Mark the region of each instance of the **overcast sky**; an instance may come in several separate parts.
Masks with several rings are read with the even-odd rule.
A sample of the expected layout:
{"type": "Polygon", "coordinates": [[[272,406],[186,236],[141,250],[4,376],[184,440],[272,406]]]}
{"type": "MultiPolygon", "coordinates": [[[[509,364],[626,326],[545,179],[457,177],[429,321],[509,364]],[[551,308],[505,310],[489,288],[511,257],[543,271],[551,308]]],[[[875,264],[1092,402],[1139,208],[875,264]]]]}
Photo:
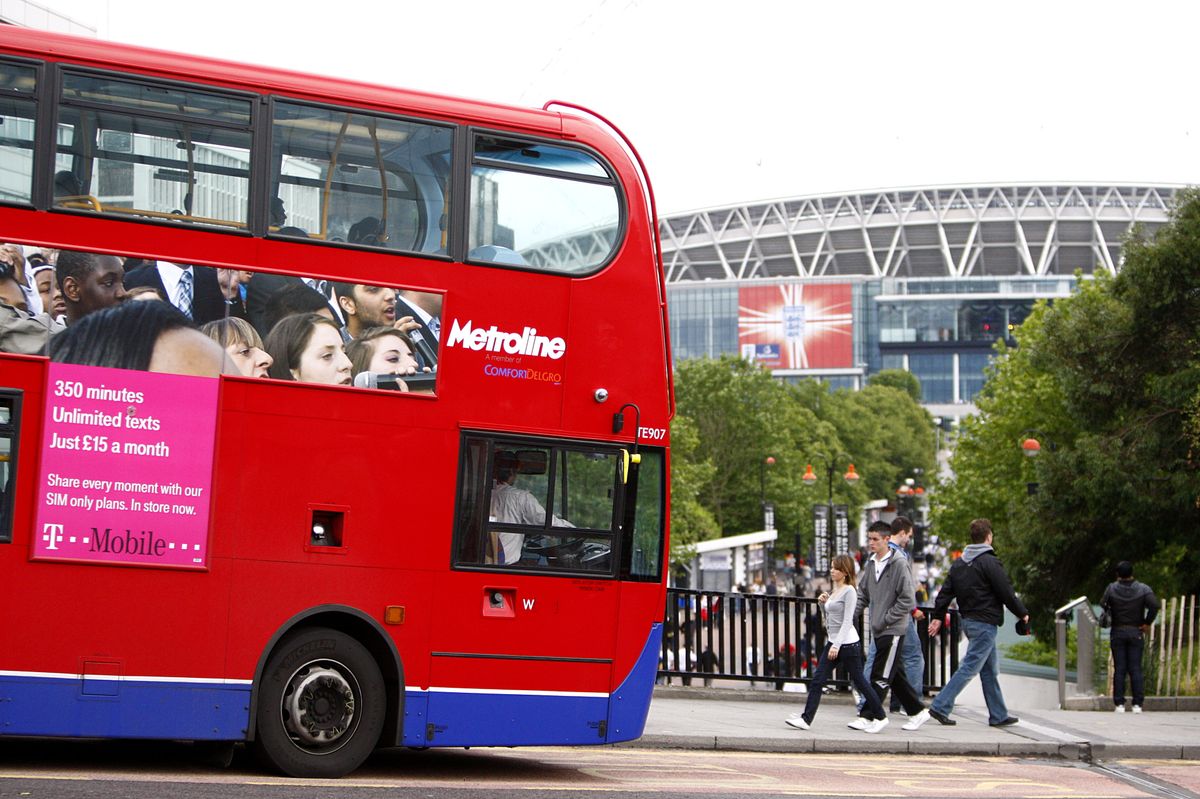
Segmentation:
{"type": "Polygon", "coordinates": [[[1196,99],[1199,4],[1188,2],[1082,2],[1049,0],[862,3],[796,0],[544,0],[399,0],[146,2],[142,0],[38,0],[115,40],[536,108],[556,98],[590,107],[622,127],[646,160],[662,214],[766,198],[926,184],[1040,181],[1200,183],[1200,103],[1196,99]]]}

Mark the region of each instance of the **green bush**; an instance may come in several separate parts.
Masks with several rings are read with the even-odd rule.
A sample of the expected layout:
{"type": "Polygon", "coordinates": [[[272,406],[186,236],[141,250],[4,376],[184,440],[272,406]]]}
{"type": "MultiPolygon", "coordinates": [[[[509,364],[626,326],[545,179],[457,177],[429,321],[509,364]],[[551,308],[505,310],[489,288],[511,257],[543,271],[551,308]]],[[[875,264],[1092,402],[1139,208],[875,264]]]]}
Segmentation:
{"type": "MultiPolygon", "coordinates": [[[[1056,668],[1058,664],[1056,643],[1035,636],[1004,647],[1005,654],[1010,658],[1035,665],[1056,668]]],[[[1096,686],[1101,689],[1106,683],[1106,678],[1109,649],[1106,641],[1097,636],[1093,659],[1093,671],[1096,686]]],[[[1067,658],[1066,667],[1068,671],[1076,671],[1078,659],[1078,634],[1075,624],[1067,627],[1067,658]]]]}
{"type": "MultiPolygon", "coordinates": [[[[1032,637],[1004,647],[1005,654],[1010,658],[1035,665],[1057,668],[1057,645],[1046,643],[1037,637],[1032,637]]],[[[1068,631],[1068,641],[1067,668],[1072,670],[1076,668],[1077,656],[1077,635],[1073,626],[1068,631]]]]}

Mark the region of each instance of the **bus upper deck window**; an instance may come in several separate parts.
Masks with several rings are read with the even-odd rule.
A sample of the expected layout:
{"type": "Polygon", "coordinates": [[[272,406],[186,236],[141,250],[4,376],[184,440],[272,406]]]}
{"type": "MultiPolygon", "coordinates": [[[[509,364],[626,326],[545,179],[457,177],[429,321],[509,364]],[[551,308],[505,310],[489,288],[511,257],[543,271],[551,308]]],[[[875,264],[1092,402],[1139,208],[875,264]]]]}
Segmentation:
{"type": "Polygon", "coordinates": [[[271,233],[419,253],[445,253],[453,130],[448,127],[331,108],[275,102],[273,122],[273,208],[286,212],[286,216],[274,214],[271,233]]]}
{"type": "Polygon", "coordinates": [[[54,203],[58,207],[243,230],[247,226],[250,188],[251,102],[244,97],[230,96],[185,87],[67,72],[63,74],[55,162],[54,203]]]}
{"type": "Polygon", "coordinates": [[[36,73],[34,68],[28,65],[0,62],[0,173],[3,177],[0,181],[0,197],[7,201],[30,202],[32,195],[33,157],[36,107],[33,96],[36,85],[36,73]]]}
{"type": "Polygon", "coordinates": [[[570,274],[588,273],[605,264],[619,244],[622,216],[622,204],[615,180],[607,167],[593,154],[579,149],[481,134],[475,140],[471,181],[471,204],[468,260],[570,274]]]}

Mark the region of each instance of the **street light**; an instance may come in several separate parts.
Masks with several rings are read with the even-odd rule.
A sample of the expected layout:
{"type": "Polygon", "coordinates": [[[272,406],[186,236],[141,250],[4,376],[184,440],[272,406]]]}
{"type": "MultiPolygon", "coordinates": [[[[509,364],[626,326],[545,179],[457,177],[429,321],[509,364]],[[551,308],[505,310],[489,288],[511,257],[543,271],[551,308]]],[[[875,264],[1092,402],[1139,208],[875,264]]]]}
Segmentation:
{"type": "MultiPolygon", "coordinates": [[[[829,457],[820,454],[816,456],[826,468],[826,478],[828,487],[826,525],[826,546],[831,548],[833,543],[832,539],[828,534],[828,525],[834,521],[833,490],[833,476],[840,458],[849,461],[849,455],[840,452],[837,456],[829,457]]],[[[816,484],[819,479],[810,462],[806,467],[806,473],[801,477],[805,485],[810,487],[816,484]]],[[[860,478],[856,471],[853,463],[848,463],[848,469],[842,476],[848,485],[855,485],[860,478]]],[[[831,560],[832,553],[819,553],[818,548],[818,542],[814,540],[814,552],[818,558],[817,568],[813,570],[824,574],[828,571],[827,563],[822,564],[819,559],[821,554],[826,554],[826,561],[831,560]]]]}
{"type": "Polygon", "coordinates": [[[1027,429],[1021,432],[1021,448],[1024,454],[1029,457],[1036,457],[1041,453],[1042,445],[1038,438],[1034,435],[1047,439],[1051,453],[1056,450],[1055,443],[1047,437],[1045,433],[1036,429],[1027,429]]]}
{"type": "Polygon", "coordinates": [[[764,530],[769,530],[774,529],[774,523],[773,512],[768,513],[768,504],[765,498],[765,475],[767,467],[775,465],[776,460],[773,456],[767,455],[760,463],[760,509],[762,510],[764,523],[764,530]]]}
{"type": "MultiPolygon", "coordinates": [[[[1055,443],[1047,438],[1046,434],[1036,429],[1026,429],[1021,434],[1021,449],[1026,457],[1035,458],[1040,455],[1042,448],[1041,443],[1035,434],[1047,440],[1051,453],[1057,449],[1055,443]]],[[[1038,491],[1039,483],[1030,481],[1027,485],[1027,495],[1034,496],[1038,491]]]]}

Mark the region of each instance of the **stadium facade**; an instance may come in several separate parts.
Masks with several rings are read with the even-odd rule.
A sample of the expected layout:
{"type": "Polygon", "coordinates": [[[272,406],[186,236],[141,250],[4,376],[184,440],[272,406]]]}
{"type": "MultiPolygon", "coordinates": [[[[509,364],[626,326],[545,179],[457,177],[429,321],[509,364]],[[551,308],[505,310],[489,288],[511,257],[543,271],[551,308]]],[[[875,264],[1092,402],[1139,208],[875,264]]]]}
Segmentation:
{"type": "Polygon", "coordinates": [[[1084,277],[1121,270],[1121,240],[1136,223],[1151,232],[1164,223],[1178,186],[1058,183],[907,188],[771,200],[664,216],[660,221],[675,360],[735,353],[764,365],[782,380],[816,378],[837,387],[859,388],[868,376],[883,369],[903,368],[920,378],[924,404],[936,415],[950,420],[971,412],[996,340],[1009,337],[1039,299],[1068,296],[1079,271],[1084,277]]]}

